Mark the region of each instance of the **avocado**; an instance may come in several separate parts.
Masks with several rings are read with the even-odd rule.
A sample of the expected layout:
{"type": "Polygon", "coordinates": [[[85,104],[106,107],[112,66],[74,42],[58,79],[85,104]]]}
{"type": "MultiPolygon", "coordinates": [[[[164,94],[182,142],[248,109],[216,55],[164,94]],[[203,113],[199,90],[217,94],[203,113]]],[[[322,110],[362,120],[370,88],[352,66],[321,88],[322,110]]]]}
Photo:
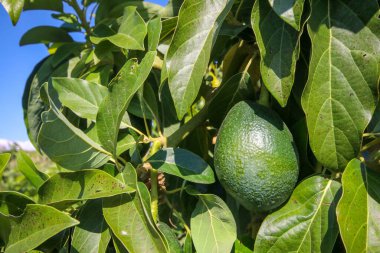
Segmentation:
{"type": "Polygon", "coordinates": [[[221,126],[218,133],[214,154],[214,161],[216,173],[220,182],[227,192],[239,202],[243,206],[249,210],[256,212],[264,212],[277,208],[287,200],[291,194],[297,181],[299,172],[298,157],[297,151],[291,134],[286,125],[278,115],[270,109],[261,105],[248,101],[241,101],[231,108],[221,126]]]}

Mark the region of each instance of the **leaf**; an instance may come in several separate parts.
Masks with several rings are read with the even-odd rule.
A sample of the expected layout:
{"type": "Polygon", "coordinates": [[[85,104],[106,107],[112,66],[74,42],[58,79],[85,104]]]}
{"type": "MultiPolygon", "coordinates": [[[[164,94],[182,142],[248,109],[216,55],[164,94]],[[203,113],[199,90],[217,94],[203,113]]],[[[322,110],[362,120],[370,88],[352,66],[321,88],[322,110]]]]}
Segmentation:
{"type": "Polygon", "coordinates": [[[169,250],[170,253],[181,253],[182,251],[181,246],[177,238],[177,237],[170,227],[165,223],[163,222],[158,222],[158,228],[164,236],[167,242],[168,242],[169,250]]]}
{"type": "Polygon", "coordinates": [[[17,154],[17,162],[18,168],[27,179],[34,187],[39,188],[49,177],[49,176],[42,172],[38,170],[33,162],[25,152],[21,150],[19,150],[17,154]]]}
{"type": "Polygon", "coordinates": [[[113,197],[103,199],[103,214],[107,223],[116,237],[130,253],[139,252],[154,252],[161,253],[167,251],[164,239],[155,225],[152,218],[146,214],[146,210],[144,210],[143,200],[142,200],[138,190],[134,195],[124,194],[113,197]],[[128,209],[128,215],[124,212],[128,209]]]}
{"type": "Polygon", "coordinates": [[[160,35],[160,41],[164,41],[166,39],[171,35],[173,34],[176,28],[178,20],[178,17],[171,17],[173,18],[169,18],[162,20],[162,27],[160,35]]]}
{"type": "Polygon", "coordinates": [[[199,198],[197,204],[191,216],[191,235],[196,251],[200,253],[213,252],[224,252],[229,253],[237,237],[236,230],[236,224],[233,216],[227,205],[218,196],[210,194],[196,194],[199,198]]]}
{"type": "Polygon", "coordinates": [[[124,12],[118,32],[115,35],[110,28],[103,27],[93,30],[96,36],[90,36],[91,40],[94,44],[98,44],[103,41],[106,40],[121,48],[135,50],[144,50],[144,39],[147,33],[147,29],[146,25],[144,21],[138,13],[135,6],[129,6],[124,9],[124,12]]]}
{"type": "Polygon", "coordinates": [[[42,0],[26,0],[25,3],[24,10],[51,10],[61,12],[63,12],[63,2],[60,0],[48,0],[50,1],[42,0]]]}
{"type": "Polygon", "coordinates": [[[256,239],[254,248],[257,253],[266,252],[264,253],[277,252],[318,252],[325,253],[332,252],[338,233],[338,225],[336,220],[335,211],[336,206],[339,196],[340,183],[320,176],[313,176],[303,181],[297,186],[289,200],[282,208],[267,216],[261,226],[256,239]]]}
{"type": "Polygon", "coordinates": [[[0,156],[0,179],[2,175],[2,173],[6,167],[11,157],[11,154],[9,153],[1,153],[0,156]]]}
{"type": "Polygon", "coordinates": [[[380,228],[378,220],[380,209],[380,175],[368,168],[357,159],[353,159],[347,166],[343,174],[342,179],[343,193],[337,207],[337,216],[342,239],[347,253],[362,252],[377,252],[380,246],[380,228]]]}
{"type": "Polygon", "coordinates": [[[11,191],[3,191],[1,192],[0,193],[0,213],[6,215],[11,215],[16,216],[21,215],[28,204],[34,204],[34,201],[28,197],[20,193],[11,191]]]}
{"type": "Polygon", "coordinates": [[[43,112],[49,109],[47,105],[42,101],[40,94],[41,88],[44,83],[48,81],[50,77],[64,76],[69,77],[74,75],[73,71],[75,66],[78,62],[80,60],[79,57],[72,58],[64,61],[56,67],[53,67],[54,60],[53,62],[54,57],[48,57],[39,64],[37,66],[33,71],[26,84],[23,96],[23,101],[24,117],[25,123],[28,133],[29,138],[38,151],[40,149],[37,142],[39,132],[42,124],[42,120],[41,116],[43,112]]]}
{"type": "Polygon", "coordinates": [[[373,0],[366,1],[366,5],[359,1],[333,1],[329,0],[317,1],[313,0],[311,7],[312,11],[308,24],[308,30],[312,45],[312,53],[309,70],[309,78],[302,96],[302,106],[305,111],[310,139],[310,146],[318,161],[328,168],[334,170],[343,170],[351,159],[356,157],[360,148],[362,134],[370,120],[376,106],[378,78],[380,74],[380,53],[378,11],[377,1],[373,0]]]}
{"type": "Polygon", "coordinates": [[[65,78],[52,78],[52,84],[55,90],[57,91],[59,98],[63,105],[67,107],[79,116],[88,119],[95,120],[98,110],[99,106],[104,98],[108,92],[107,88],[101,85],[92,82],[88,82],[84,80],[76,78],[65,78]]]}
{"type": "Polygon", "coordinates": [[[21,38],[20,42],[20,46],[32,44],[45,43],[43,44],[54,42],[72,42],[73,40],[71,36],[64,30],[63,29],[51,26],[39,26],[31,29],[24,34],[21,38]]]}
{"type": "Polygon", "coordinates": [[[296,64],[299,54],[299,41],[300,33],[294,28],[278,16],[268,3],[268,0],[259,0],[255,2],[252,12],[252,24],[259,48],[261,57],[261,62],[260,69],[262,80],[269,91],[283,108],[286,104],[291,92],[295,77],[295,70],[296,64]]]}
{"type": "Polygon", "coordinates": [[[230,109],[237,103],[243,100],[245,100],[254,96],[252,86],[250,75],[246,72],[242,73],[238,73],[234,75],[225,82],[222,83],[220,87],[219,87],[215,96],[210,103],[208,110],[209,117],[212,123],[219,127],[220,125],[230,109]]]}
{"type": "Polygon", "coordinates": [[[11,19],[13,25],[16,25],[18,21],[20,16],[23,9],[24,4],[24,0],[0,0],[0,2],[8,13],[11,19]]]}
{"type": "Polygon", "coordinates": [[[183,252],[186,253],[193,253],[193,246],[191,236],[189,233],[186,233],[185,241],[183,247],[183,252]]]}
{"type": "Polygon", "coordinates": [[[51,237],[63,230],[70,227],[77,225],[79,222],[68,215],[53,208],[52,207],[34,204],[32,204],[27,206],[24,213],[19,217],[10,217],[11,231],[9,237],[9,241],[5,251],[5,253],[13,253],[26,252],[32,250],[51,237]]]}
{"type": "Polygon", "coordinates": [[[168,148],[164,149],[161,149],[147,160],[152,166],[154,168],[162,172],[177,176],[191,182],[199,183],[204,184],[210,184],[215,182],[214,174],[212,168],[201,158],[197,155],[187,150],[179,148],[168,148]]]}
{"type": "Polygon", "coordinates": [[[287,23],[292,26],[292,27],[298,31],[300,31],[301,27],[301,21],[304,4],[305,0],[269,0],[269,3],[275,13],[279,16],[287,23]]]}
{"type": "Polygon", "coordinates": [[[234,253],[253,253],[253,251],[246,246],[240,241],[237,239],[234,244],[234,253]]]}
{"type": "Polygon", "coordinates": [[[108,227],[104,219],[102,212],[102,200],[98,199],[100,200],[87,201],[85,205],[81,209],[78,216],[80,223],[74,230],[71,243],[71,252],[76,253],[84,252],[89,253],[105,253],[108,245],[111,239],[111,235],[108,227]]]}
{"type": "Polygon", "coordinates": [[[72,172],[65,172],[57,173],[45,182],[38,190],[39,203],[55,206],[75,201],[100,198],[113,196],[125,193],[131,193],[136,190],[125,184],[102,170],[82,170],[84,171],[72,172]]]}
{"type": "Polygon", "coordinates": [[[211,1],[195,0],[185,0],[179,12],[178,23],[166,56],[166,67],[170,91],[172,95],[178,118],[182,119],[196,98],[202,82],[203,76],[208,65],[212,47],[216,39],[218,31],[225,17],[231,8],[234,1],[230,0],[211,1]]]}
{"type": "Polygon", "coordinates": [[[154,18],[148,22],[147,28],[148,40],[148,51],[156,51],[157,47],[159,43],[162,26],[160,18],[154,18]]]}
{"type": "Polygon", "coordinates": [[[68,121],[55,104],[51,96],[57,96],[49,93],[53,93],[52,89],[46,84],[43,90],[46,90],[50,104],[50,110],[42,114],[42,119],[43,123],[38,136],[38,143],[41,149],[50,159],[66,169],[75,170],[93,168],[97,168],[103,165],[109,160],[111,155],[100,146],[87,136],[79,129],[75,127],[68,121]]]}
{"type": "Polygon", "coordinates": [[[133,96],[143,84],[148,76],[152,67],[156,53],[157,52],[148,52],[139,65],[132,59],[127,62],[110,84],[110,91],[101,104],[97,116],[97,125],[98,137],[104,148],[110,152],[115,156],[117,148],[117,141],[120,124],[127,108],[133,96]]]}

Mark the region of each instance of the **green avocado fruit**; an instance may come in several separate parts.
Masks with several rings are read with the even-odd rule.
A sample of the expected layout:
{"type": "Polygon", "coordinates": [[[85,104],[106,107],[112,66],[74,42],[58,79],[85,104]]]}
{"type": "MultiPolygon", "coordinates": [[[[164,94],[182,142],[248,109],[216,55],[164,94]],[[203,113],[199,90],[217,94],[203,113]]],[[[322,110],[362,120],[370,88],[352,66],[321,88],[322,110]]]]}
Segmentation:
{"type": "Polygon", "coordinates": [[[220,182],[227,192],[239,202],[243,206],[249,210],[256,212],[264,212],[277,208],[287,200],[291,194],[297,181],[299,172],[298,156],[292,135],[287,127],[280,117],[272,110],[264,106],[247,101],[242,101],[233,106],[228,113],[219,130],[214,153],[214,161],[216,173],[220,182]]]}

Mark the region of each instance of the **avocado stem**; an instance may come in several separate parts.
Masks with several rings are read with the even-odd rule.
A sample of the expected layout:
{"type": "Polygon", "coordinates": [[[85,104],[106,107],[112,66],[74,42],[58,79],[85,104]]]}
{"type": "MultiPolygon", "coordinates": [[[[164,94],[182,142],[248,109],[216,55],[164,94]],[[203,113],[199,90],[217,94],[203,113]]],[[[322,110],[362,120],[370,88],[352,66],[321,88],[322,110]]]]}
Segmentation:
{"type": "Polygon", "coordinates": [[[270,108],[270,96],[269,92],[261,80],[261,86],[259,100],[258,98],[257,103],[266,107],[270,108]]]}

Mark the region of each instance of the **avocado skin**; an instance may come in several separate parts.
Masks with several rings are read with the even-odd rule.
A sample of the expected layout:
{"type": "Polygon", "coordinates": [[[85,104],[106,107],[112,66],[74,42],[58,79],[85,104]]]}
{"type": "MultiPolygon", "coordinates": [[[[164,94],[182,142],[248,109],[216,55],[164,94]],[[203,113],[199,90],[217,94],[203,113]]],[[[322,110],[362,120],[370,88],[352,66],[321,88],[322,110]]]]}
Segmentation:
{"type": "Polygon", "coordinates": [[[256,212],[264,212],[277,208],[287,200],[291,194],[297,181],[299,172],[298,157],[297,151],[291,133],[283,121],[275,112],[264,106],[248,101],[241,101],[234,106],[228,113],[219,130],[214,153],[214,160],[216,173],[222,185],[229,194],[233,197],[243,206],[249,210],[256,212]]]}

